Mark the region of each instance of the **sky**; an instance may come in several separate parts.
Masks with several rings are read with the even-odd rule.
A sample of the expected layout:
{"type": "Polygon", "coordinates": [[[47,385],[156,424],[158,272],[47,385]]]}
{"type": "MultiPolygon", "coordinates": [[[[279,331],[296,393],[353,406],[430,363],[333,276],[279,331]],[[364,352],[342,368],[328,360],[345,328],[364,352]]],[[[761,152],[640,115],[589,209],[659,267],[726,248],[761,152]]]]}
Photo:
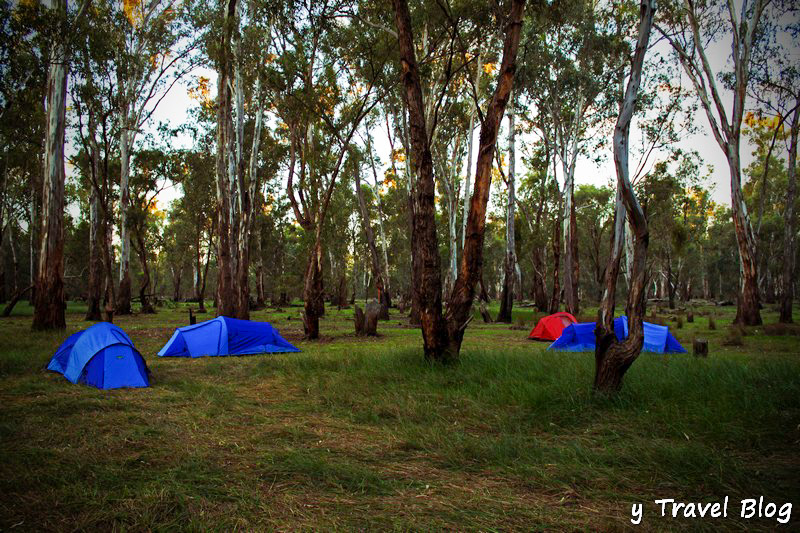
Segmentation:
{"type": "MultiPolygon", "coordinates": [[[[700,108],[693,118],[698,132],[684,136],[679,144],[680,148],[697,150],[705,168],[700,172],[708,175],[705,186],[711,189],[713,201],[726,205],[730,204],[730,176],[727,162],[723,152],[711,133],[705,113],[700,108]]],[[[194,72],[181,84],[177,84],[161,103],[148,127],[153,130],[160,121],[176,126],[188,119],[188,110],[198,103],[188,97],[187,85],[193,83],[196,76],[205,76],[211,80],[210,87],[215,88],[216,73],[204,67],[194,72]]],[[[577,162],[575,180],[577,184],[607,185],[613,183],[615,175],[610,141],[603,162],[598,164],[582,156],[577,162]]],[[[730,35],[726,38],[711,45],[707,51],[712,68],[717,72],[730,69],[730,35]]],[[[389,144],[384,131],[376,129],[373,144],[382,165],[381,171],[389,167],[389,144]]],[[[165,190],[159,196],[159,206],[163,209],[181,193],[177,186],[165,190]]],[[[744,137],[741,146],[741,160],[743,169],[752,161],[752,148],[744,137]]],[[[731,111],[733,98],[731,93],[718,84],[729,115],[731,111]]],[[[523,174],[527,171],[518,148],[516,164],[517,175],[523,174]]],[[[655,44],[654,51],[660,53],[668,52],[668,45],[663,41],[655,44]]],[[[500,146],[505,148],[507,127],[505,119],[500,135],[500,146]]],[[[474,150],[471,168],[474,172],[478,150],[474,150]]],[[[635,129],[632,133],[631,146],[635,146],[637,135],[635,129]]],[[[189,138],[177,140],[185,147],[189,147],[189,138]]],[[[688,78],[683,74],[685,88],[690,89],[688,78]]],[[[478,133],[477,127],[474,133],[474,142],[477,147],[478,133]]],[[[779,158],[786,148],[777,146],[779,158]]],[[[529,138],[521,138],[518,143],[533,140],[529,138]]],[[[750,99],[747,107],[752,107],[755,103],[750,99]]],[[[658,38],[654,31],[652,39],[658,38]]]]}

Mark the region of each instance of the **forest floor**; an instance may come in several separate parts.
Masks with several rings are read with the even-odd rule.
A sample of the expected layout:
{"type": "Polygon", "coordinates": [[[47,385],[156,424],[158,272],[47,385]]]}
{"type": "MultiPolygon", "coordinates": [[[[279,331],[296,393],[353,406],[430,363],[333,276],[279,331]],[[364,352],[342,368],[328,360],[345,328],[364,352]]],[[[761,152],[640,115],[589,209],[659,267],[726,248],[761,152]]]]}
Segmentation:
{"type": "MultiPolygon", "coordinates": [[[[71,383],[44,368],[66,335],[85,327],[80,304],[69,304],[67,332],[31,333],[30,307],[20,304],[12,317],[0,322],[0,530],[241,530],[290,529],[618,530],[631,528],[631,505],[644,503],[641,529],[775,529],[776,519],[741,519],[739,500],[764,496],[766,501],[800,503],[800,338],[797,329],[772,326],[748,328],[740,346],[724,346],[735,307],[694,306],[694,323],[661,317],[690,353],[693,337],[708,338],[711,356],[642,354],[627,374],[623,392],[613,401],[592,396],[593,354],[545,352],[546,344],[525,339],[537,317],[531,309],[515,307],[514,325],[471,322],[459,364],[446,368],[423,362],[420,333],[393,309],[391,321],[379,323],[379,338],[355,338],[351,310],[329,310],[321,322],[321,341],[303,342],[298,307],[253,312],[252,319],[269,321],[303,351],[297,354],[188,359],[155,356],[175,328],[187,322],[186,304],[160,308],[157,314],[117,317],[152,370],[150,389],[103,390],[71,383]],[[662,517],[654,499],[712,502],[730,498],[727,518],[681,519],[662,517]],[[713,316],[718,328],[709,331],[709,316],[713,316]]],[[[766,324],[775,324],[777,314],[769,307],[763,313],[766,324]]],[[[787,528],[798,528],[799,507],[787,528]]]]}

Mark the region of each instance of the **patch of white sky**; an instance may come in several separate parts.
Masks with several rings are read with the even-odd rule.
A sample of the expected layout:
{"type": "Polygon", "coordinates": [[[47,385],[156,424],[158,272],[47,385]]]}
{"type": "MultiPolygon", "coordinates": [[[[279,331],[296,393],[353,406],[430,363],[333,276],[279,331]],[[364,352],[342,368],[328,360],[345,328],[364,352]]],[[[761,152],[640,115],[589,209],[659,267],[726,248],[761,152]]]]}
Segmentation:
{"type": "MultiPolygon", "coordinates": [[[[725,155],[711,133],[705,112],[700,107],[692,120],[697,127],[696,133],[686,134],[677,145],[684,150],[697,150],[703,167],[700,172],[705,176],[705,186],[711,189],[714,201],[728,206],[730,200],[730,175],[725,155]]],[[[210,88],[216,87],[216,72],[208,68],[199,68],[191,73],[164,98],[146,128],[155,135],[155,129],[160,122],[168,123],[173,128],[190,120],[190,109],[200,104],[188,96],[188,89],[201,76],[208,78],[210,88]]],[[[613,161],[610,137],[602,154],[581,155],[577,160],[575,176],[576,185],[589,184],[598,186],[614,184],[616,178],[613,161]]],[[[731,70],[730,49],[730,34],[711,44],[707,51],[711,65],[716,73],[731,70]]],[[[378,123],[372,131],[373,148],[380,159],[379,172],[383,173],[390,165],[390,147],[385,130],[378,123]]],[[[182,194],[180,187],[169,187],[158,195],[159,208],[164,209],[182,194]]],[[[741,159],[744,168],[752,161],[752,147],[743,138],[741,159]]],[[[631,133],[631,165],[636,166],[633,147],[643,139],[635,125],[631,133]]],[[[669,46],[665,41],[658,41],[648,53],[669,56],[669,46]]],[[[730,117],[733,99],[732,94],[718,82],[718,86],[730,117]]],[[[516,171],[518,176],[527,172],[523,158],[524,150],[517,149],[516,171]]],[[[174,139],[175,148],[191,148],[191,138],[187,135],[181,135],[174,139]]],[[[504,121],[498,144],[499,149],[505,150],[507,134],[507,120],[504,121]]],[[[535,134],[525,134],[518,137],[518,141],[523,147],[536,141],[535,134]]],[[[650,168],[657,161],[664,158],[664,153],[655,153],[649,163],[650,168]]],[[[474,149],[470,168],[473,173],[477,159],[477,149],[474,149]]],[[[684,88],[692,90],[684,74],[681,78],[684,88]]],[[[479,125],[473,133],[476,147],[478,141],[479,125]]],[[[559,161],[558,180],[563,183],[559,161]]],[[[748,102],[748,108],[752,108],[755,104],[751,98],[748,102]]],[[[658,39],[658,34],[654,31],[652,39],[658,39]]],[[[462,175],[465,170],[462,164],[462,175]]]]}

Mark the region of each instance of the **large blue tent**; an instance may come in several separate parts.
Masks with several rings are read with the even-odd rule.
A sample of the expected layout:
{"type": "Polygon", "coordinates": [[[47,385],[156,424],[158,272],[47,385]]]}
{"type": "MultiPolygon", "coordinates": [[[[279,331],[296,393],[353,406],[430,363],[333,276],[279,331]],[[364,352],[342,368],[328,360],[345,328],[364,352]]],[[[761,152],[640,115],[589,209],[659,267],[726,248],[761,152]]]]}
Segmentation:
{"type": "Polygon", "coordinates": [[[221,316],[214,319],[189,326],[178,328],[167,343],[159,352],[159,356],[198,357],[207,356],[244,355],[266,353],[299,352],[299,350],[287,341],[268,323],[243,320],[221,316]]]}
{"type": "Polygon", "coordinates": [[[52,358],[47,369],[61,373],[69,382],[87,384],[102,389],[110,389],[124,387],[149,387],[149,382],[147,365],[124,330],[108,322],[100,322],[87,329],[73,334],[60,346],[52,358]]]}
{"type": "MultiPolygon", "coordinates": [[[[559,338],[547,348],[558,351],[572,351],[581,352],[595,350],[595,331],[596,323],[577,323],[566,327],[559,338]]],[[[686,351],[669,331],[668,327],[644,322],[644,339],[643,352],[662,353],[686,353],[686,351]]],[[[628,324],[626,315],[614,319],[614,328],[617,339],[622,340],[628,337],[628,324]]]]}

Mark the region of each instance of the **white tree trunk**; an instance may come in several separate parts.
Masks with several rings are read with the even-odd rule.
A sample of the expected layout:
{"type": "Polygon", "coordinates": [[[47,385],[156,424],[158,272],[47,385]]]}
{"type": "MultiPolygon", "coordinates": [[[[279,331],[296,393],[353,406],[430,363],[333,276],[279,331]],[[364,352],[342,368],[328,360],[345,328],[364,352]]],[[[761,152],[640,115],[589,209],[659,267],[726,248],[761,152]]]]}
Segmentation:
{"type": "MultiPolygon", "coordinates": [[[[469,129],[468,134],[468,149],[464,185],[463,207],[462,220],[461,246],[463,250],[466,236],[466,227],[470,204],[471,196],[470,190],[472,173],[472,166],[474,135],[474,125],[475,111],[473,110],[470,115],[469,129]]],[[[476,90],[480,84],[482,68],[482,57],[479,53],[477,63],[475,84],[476,90]]]]}
{"type": "Polygon", "coordinates": [[[515,117],[513,105],[510,105],[508,113],[509,119],[509,138],[508,189],[508,195],[506,219],[506,248],[507,256],[516,275],[518,268],[516,256],[515,237],[515,210],[516,202],[515,179],[515,161],[516,157],[515,146],[515,117]]]}
{"type": "MultiPolygon", "coordinates": [[[[63,224],[65,177],[64,150],[65,120],[69,56],[67,46],[59,39],[52,44],[47,80],[44,168],[42,195],[41,228],[39,238],[39,261],[37,271],[33,323],[33,329],[65,329],[63,279],[63,253],[64,241],[63,224]]],[[[67,16],[67,0],[54,0],[48,6],[60,16],[67,16]]]]}
{"type": "MultiPolygon", "coordinates": [[[[119,140],[120,146],[120,237],[121,241],[120,270],[120,281],[129,275],[130,253],[130,238],[128,224],[128,214],[130,202],[129,176],[130,174],[130,137],[128,129],[127,121],[123,121],[120,128],[120,136],[119,140]]],[[[123,110],[123,114],[127,115],[127,110],[123,110]]]]}

